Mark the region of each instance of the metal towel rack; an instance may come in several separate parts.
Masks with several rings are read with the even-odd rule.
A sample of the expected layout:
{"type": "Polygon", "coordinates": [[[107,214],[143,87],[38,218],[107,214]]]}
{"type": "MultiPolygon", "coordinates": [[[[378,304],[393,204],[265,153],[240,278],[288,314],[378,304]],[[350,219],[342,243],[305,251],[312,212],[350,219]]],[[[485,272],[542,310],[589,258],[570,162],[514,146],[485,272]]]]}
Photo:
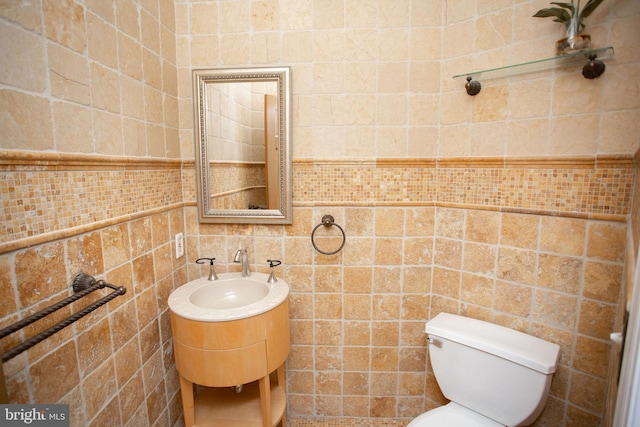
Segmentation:
{"type": "Polygon", "coordinates": [[[107,287],[113,289],[114,291],[98,300],[88,306],[47,329],[32,337],[2,354],[2,362],[4,363],[78,320],[120,295],[126,294],[126,288],[121,286],[115,286],[102,280],[97,280],[91,276],[84,273],[79,273],[74,279],[72,284],[75,294],[68,297],[26,318],[0,330],[0,339],[1,339],[29,325],[97,290],[107,287]]]}

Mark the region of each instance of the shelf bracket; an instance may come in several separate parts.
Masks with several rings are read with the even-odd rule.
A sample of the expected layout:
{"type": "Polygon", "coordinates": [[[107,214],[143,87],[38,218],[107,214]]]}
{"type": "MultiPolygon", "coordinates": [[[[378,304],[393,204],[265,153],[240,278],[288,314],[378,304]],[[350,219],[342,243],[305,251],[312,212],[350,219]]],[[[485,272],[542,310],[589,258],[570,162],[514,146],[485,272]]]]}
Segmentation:
{"type": "Polygon", "coordinates": [[[613,47],[609,47],[599,48],[562,55],[529,62],[462,74],[452,76],[457,80],[466,80],[465,87],[468,95],[474,96],[480,93],[482,86],[479,79],[485,80],[501,78],[510,76],[538,71],[578,65],[587,59],[587,63],[583,66],[582,75],[588,79],[594,79],[600,77],[605,71],[606,67],[603,60],[612,57],[614,53],[613,47]]]}
{"type": "Polygon", "coordinates": [[[603,61],[597,59],[597,55],[590,55],[589,58],[589,62],[583,67],[582,74],[586,79],[594,79],[600,77],[605,71],[606,67],[603,61]]]}
{"type": "Polygon", "coordinates": [[[465,84],[465,88],[468,95],[473,96],[477,95],[481,90],[481,84],[479,81],[475,80],[470,76],[468,76],[467,79],[467,83],[465,84]]]}

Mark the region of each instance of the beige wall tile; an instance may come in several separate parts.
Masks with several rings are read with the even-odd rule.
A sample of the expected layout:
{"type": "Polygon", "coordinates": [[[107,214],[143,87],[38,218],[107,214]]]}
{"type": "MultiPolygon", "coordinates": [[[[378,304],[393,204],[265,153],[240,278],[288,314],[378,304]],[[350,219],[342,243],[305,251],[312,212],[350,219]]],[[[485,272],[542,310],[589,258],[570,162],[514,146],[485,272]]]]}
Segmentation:
{"type": "Polygon", "coordinates": [[[11,284],[11,280],[9,276],[11,271],[11,266],[9,258],[3,255],[0,259],[0,282],[3,286],[0,286],[0,297],[2,297],[3,304],[0,307],[0,316],[4,317],[17,311],[17,300],[14,288],[11,284]]]}
{"type": "Polygon", "coordinates": [[[543,324],[547,324],[567,330],[572,330],[576,327],[577,303],[577,297],[562,294],[555,292],[539,289],[534,292],[534,299],[533,316],[535,320],[543,324]]]}
{"type": "Polygon", "coordinates": [[[625,227],[615,224],[599,224],[595,223],[590,225],[588,232],[587,251],[587,256],[604,260],[617,261],[623,261],[625,250],[625,238],[626,232],[625,227]]]}
{"type": "Polygon", "coordinates": [[[92,91],[91,96],[91,100],[92,106],[101,109],[105,109],[112,112],[117,113],[121,112],[120,94],[120,79],[117,73],[105,67],[101,66],[93,62],[90,66],[90,74],[92,91]]]}
{"type": "MultiPolygon", "coordinates": [[[[443,296],[456,299],[459,298],[460,292],[460,273],[452,270],[448,270],[436,267],[433,267],[433,274],[432,293],[436,295],[443,296]]],[[[431,315],[434,317],[438,314],[432,311],[431,315]]],[[[435,298],[432,302],[432,310],[433,308],[433,303],[438,301],[435,298]]],[[[457,312],[457,308],[453,311],[448,311],[453,313],[457,312]]]]}
{"type": "Polygon", "coordinates": [[[535,260],[536,256],[535,252],[508,248],[501,248],[498,253],[497,270],[497,277],[501,279],[526,284],[533,284],[535,279],[535,260]]]}
{"type": "Polygon", "coordinates": [[[459,269],[462,264],[462,252],[463,246],[461,242],[447,239],[442,239],[436,238],[434,248],[434,264],[455,269],[459,269]]]}
{"type": "MultiPolygon", "coordinates": [[[[473,20],[465,20],[467,21],[457,22],[445,27],[443,33],[443,45],[448,47],[443,52],[443,57],[455,57],[473,52],[473,48],[472,44],[468,42],[466,35],[475,33],[475,24],[473,20]]],[[[454,9],[465,9],[461,7],[457,7],[454,9]]]]}
{"type": "Polygon", "coordinates": [[[559,252],[574,255],[582,255],[584,250],[586,230],[584,221],[562,218],[542,218],[540,233],[540,250],[559,252]]]}
{"type": "Polygon", "coordinates": [[[464,229],[465,214],[462,210],[450,209],[438,209],[436,212],[436,224],[435,228],[437,237],[438,236],[461,239],[463,237],[464,229]]]}
{"type": "Polygon", "coordinates": [[[496,212],[482,211],[470,211],[467,216],[466,222],[465,239],[482,243],[494,244],[498,242],[500,227],[500,214],[496,212]]]}
{"type": "Polygon", "coordinates": [[[401,287],[400,276],[401,272],[399,267],[374,267],[373,293],[384,293],[388,294],[393,293],[400,293],[401,287]]]}
{"type": "Polygon", "coordinates": [[[40,6],[40,4],[33,3],[29,4],[18,4],[12,3],[7,5],[2,11],[2,16],[14,22],[18,23],[25,28],[42,33],[42,16],[40,6]]]}
{"type": "Polygon", "coordinates": [[[116,388],[115,373],[112,361],[109,360],[104,363],[90,375],[86,379],[83,383],[83,395],[87,412],[87,416],[91,418],[98,413],[104,402],[109,400],[115,393],[116,388]]]}
{"type": "Polygon", "coordinates": [[[79,52],[83,50],[86,44],[85,21],[85,12],[81,5],[68,1],[59,2],[52,0],[43,0],[42,5],[46,35],[49,39],[68,47],[79,52]]]}
{"type": "Polygon", "coordinates": [[[424,267],[410,266],[403,269],[403,292],[428,293],[430,289],[431,277],[431,267],[424,267]]]}
{"type": "MultiPolygon", "coordinates": [[[[606,392],[606,387],[604,381],[588,375],[575,373],[572,377],[570,393],[572,397],[571,402],[591,411],[600,411],[600,402],[602,402],[603,397],[606,392]]],[[[576,412],[584,414],[578,419],[580,424],[586,421],[584,417],[589,415],[579,410],[576,412]]],[[[588,423],[591,424],[594,420],[588,423]]]]}
{"type": "Polygon", "coordinates": [[[615,309],[612,305],[584,299],[581,303],[580,312],[581,314],[578,326],[578,332],[588,336],[605,340],[609,339],[611,331],[615,329],[615,309]]]}
{"type": "Polygon", "coordinates": [[[50,297],[62,291],[66,286],[65,280],[66,276],[64,261],[64,246],[59,242],[46,245],[42,247],[31,249],[18,253],[15,258],[15,273],[18,284],[18,296],[21,307],[26,307],[40,300],[44,297],[50,297]]]}
{"type": "Polygon", "coordinates": [[[598,124],[596,121],[596,115],[588,115],[564,116],[561,117],[555,116],[551,119],[550,146],[550,154],[555,155],[583,155],[593,151],[596,146],[596,140],[593,133],[597,133],[598,124]]]}
{"type": "MultiPolygon", "coordinates": [[[[213,35],[192,35],[189,44],[183,43],[186,50],[184,50],[185,54],[190,51],[191,57],[191,62],[194,67],[205,67],[211,64],[215,64],[218,60],[220,45],[220,37],[213,35]]],[[[181,63],[180,55],[178,55],[178,63],[181,63]]],[[[177,46],[182,46],[179,42],[177,46]]],[[[178,48],[178,52],[180,52],[181,48],[178,48]]]]}
{"type": "Polygon", "coordinates": [[[35,387],[33,399],[37,401],[56,401],[78,384],[80,380],[77,365],[76,349],[73,341],[59,348],[50,354],[50,356],[32,365],[30,369],[30,374],[35,387]],[[57,375],[50,375],[53,371],[57,375]]]}
{"type": "Polygon", "coordinates": [[[338,294],[321,294],[315,296],[315,305],[314,314],[317,319],[341,319],[343,315],[342,295],[338,294]]]}
{"type": "Polygon", "coordinates": [[[139,14],[136,6],[134,3],[124,0],[116,0],[115,7],[116,5],[116,24],[117,28],[136,40],[140,40],[139,14]]]}
{"type": "Polygon", "coordinates": [[[404,264],[413,264],[420,265],[429,264],[432,258],[433,239],[429,238],[408,238],[405,240],[404,255],[404,264]]]}
{"type": "Polygon", "coordinates": [[[116,30],[110,23],[106,22],[100,17],[92,13],[87,13],[85,18],[87,22],[87,47],[89,57],[94,60],[106,66],[114,69],[118,67],[117,39],[116,34],[116,30]]]}
{"type": "Polygon", "coordinates": [[[581,282],[581,276],[583,268],[583,262],[578,259],[541,253],[538,261],[539,265],[537,275],[536,284],[540,286],[560,291],[577,294],[579,290],[581,282]]]}
{"type": "Polygon", "coordinates": [[[154,52],[145,48],[142,49],[143,71],[143,77],[146,84],[151,86],[157,89],[162,89],[161,64],[159,56],[154,52]]]}
{"type": "Polygon", "coordinates": [[[4,131],[3,147],[9,149],[30,149],[45,150],[54,148],[53,127],[53,121],[50,102],[44,98],[21,93],[3,88],[0,92],[0,105],[5,113],[2,123],[4,131]]]}
{"type": "Polygon", "coordinates": [[[594,262],[585,262],[585,268],[584,287],[583,294],[587,297],[607,302],[614,302],[618,301],[621,283],[621,266],[594,262]]]}
{"type": "Polygon", "coordinates": [[[124,151],[122,139],[123,132],[122,127],[122,119],[117,115],[111,113],[98,110],[94,110],[92,113],[94,136],[95,134],[94,150],[103,154],[122,155],[124,151]]]}
{"type": "Polygon", "coordinates": [[[591,86],[589,91],[584,90],[585,80],[570,78],[575,76],[565,75],[557,78],[553,88],[553,95],[552,110],[553,114],[559,116],[571,114],[590,113],[597,111],[600,107],[601,101],[597,88],[599,82],[596,83],[596,87],[591,86]]]}
{"type": "Polygon", "coordinates": [[[536,248],[538,239],[538,230],[539,218],[534,216],[511,214],[503,214],[502,217],[500,241],[502,245],[511,246],[515,246],[532,249],[536,248]]]}
{"type": "MultiPolygon", "coordinates": [[[[383,322],[372,322],[372,346],[384,346],[397,347],[399,340],[399,322],[383,322]]],[[[389,364],[389,369],[372,369],[375,370],[395,370],[397,362],[397,349],[389,353],[385,353],[381,351],[376,351],[376,347],[372,349],[372,367],[378,358],[384,358],[384,363],[389,364]]],[[[379,359],[378,362],[383,363],[379,359]]]]}
{"type": "Polygon", "coordinates": [[[401,319],[422,320],[429,318],[428,313],[430,298],[428,295],[406,295],[402,297],[401,307],[402,313],[401,319]]]}
{"type": "Polygon", "coordinates": [[[89,69],[87,60],[84,56],[53,43],[51,43],[47,46],[48,60],[50,71],[51,94],[61,99],[65,99],[86,105],[90,104],[90,92],[89,69]]]}
{"type": "Polygon", "coordinates": [[[466,271],[487,275],[491,275],[495,272],[497,256],[497,251],[495,247],[483,244],[465,243],[463,249],[464,256],[462,268],[466,271]]]}
{"type": "Polygon", "coordinates": [[[374,294],[373,301],[372,319],[379,320],[389,320],[398,319],[400,314],[400,300],[398,295],[379,295],[374,294]]]}
{"type": "Polygon", "coordinates": [[[493,279],[481,276],[465,273],[462,275],[461,288],[461,297],[462,301],[486,307],[490,307],[493,305],[494,283],[493,279]]]}
{"type": "Polygon", "coordinates": [[[372,289],[372,282],[373,272],[371,267],[357,267],[345,267],[344,272],[344,292],[351,293],[370,293],[372,289]]]}
{"type": "Polygon", "coordinates": [[[494,305],[495,309],[504,312],[519,316],[526,316],[530,310],[533,293],[532,287],[500,281],[496,281],[495,290],[495,300],[494,305]]]}
{"type": "Polygon", "coordinates": [[[375,265],[396,265],[401,263],[402,257],[402,240],[395,238],[378,238],[375,240],[374,259],[375,265]]]}
{"type": "Polygon", "coordinates": [[[404,209],[394,209],[390,208],[387,209],[376,210],[375,228],[376,234],[378,236],[397,236],[403,234],[404,222],[404,209]]]}
{"type": "Polygon", "coordinates": [[[506,149],[506,154],[510,156],[539,156],[549,152],[547,134],[550,124],[548,119],[544,118],[542,119],[518,120],[508,123],[508,139],[506,149]]]}
{"type": "Polygon", "coordinates": [[[221,62],[226,65],[231,65],[246,64],[249,59],[249,36],[244,34],[227,34],[222,36],[219,40],[221,62]]]}
{"type": "Polygon", "coordinates": [[[121,32],[118,32],[117,37],[118,44],[117,48],[118,50],[118,63],[120,71],[137,80],[141,80],[142,76],[142,50],[140,44],[130,37],[121,32]]]}
{"type": "Polygon", "coordinates": [[[145,11],[141,11],[141,40],[144,47],[156,53],[160,54],[160,33],[159,24],[156,18],[145,11]]]}
{"type": "Polygon", "coordinates": [[[74,278],[80,271],[91,275],[95,275],[103,271],[103,256],[100,233],[95,232],[89,234],[83,235],[68,241],[67,246],[67,256],[68,262],[67,269],[74,278]]]}
{"type": "Polygon", "coordinates": [[[493,14],[484,15],[478,18],[476,23],[477,39],[477,48],[484,51],[501,47],[511,42],[513,19],[513,11],[509,9],[505,9],[493,14]]]}

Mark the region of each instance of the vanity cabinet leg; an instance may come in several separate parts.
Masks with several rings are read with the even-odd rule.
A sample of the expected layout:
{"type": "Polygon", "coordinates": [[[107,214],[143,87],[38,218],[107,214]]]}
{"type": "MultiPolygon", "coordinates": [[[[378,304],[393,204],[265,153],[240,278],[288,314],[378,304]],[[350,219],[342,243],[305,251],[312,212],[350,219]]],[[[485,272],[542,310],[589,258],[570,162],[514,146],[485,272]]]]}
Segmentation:
{"type": "Polygon", "coordinates": [[[195,419],[194,400],[193,383],[184,378],[181,374],[180,376],[181,396],[183,405],[183,409],[185,422],[185,427],[191,427],[194,425],[195,419]]]}
{"type": "Polygon", "coordinates": [[[262,422],[263,427],[272,427],[271,406],[270,383],[270,377],[268,373],[267,375],[259,379],[260,401],[261,408],[262,422]]]}
{"type": "MultiPolygon", "coordinates": [[[[286,386],[285,369],[285,365],[284,363],[276,370],[278,384],[284,391],[286,397],[286,386]]],[[[282,415],[281,422],[281,427],[286,427],[286,415],[287,411],[285,406],[285,410],[282,415]]]]}

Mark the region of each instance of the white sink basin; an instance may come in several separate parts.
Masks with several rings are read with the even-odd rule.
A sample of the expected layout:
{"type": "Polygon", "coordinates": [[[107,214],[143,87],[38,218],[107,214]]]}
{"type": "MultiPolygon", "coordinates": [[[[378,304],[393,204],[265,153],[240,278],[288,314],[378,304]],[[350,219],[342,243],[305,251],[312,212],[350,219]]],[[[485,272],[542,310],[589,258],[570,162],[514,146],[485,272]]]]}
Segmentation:
{"type": "Polygon", "coordinates": [[[191,303],[202,308],[217,309],[225,309],[241,307],[257,302],[267,296],[269,292],[269,288],[264,284],[248,278],[231,278],[215,281],[206,286],[202,286],[191,294],[189,298],[191,303]]]}
{"type": "Polygon", "coordinates": [[[174,314],[188,319],[211,322],[237,320],[257,315],[275,308],[285,300],[289,292],[289,286],[284,280],[280,279],[275,283],[267,283],[268,274],[252,272],[250,277],[242,277],[240,273],[227,273],[219,274],[219,279],[215,281],[210,281],[205,277],[191,281],[173,291],[170,296],[168,302],[169,307],[174,314]]]}

